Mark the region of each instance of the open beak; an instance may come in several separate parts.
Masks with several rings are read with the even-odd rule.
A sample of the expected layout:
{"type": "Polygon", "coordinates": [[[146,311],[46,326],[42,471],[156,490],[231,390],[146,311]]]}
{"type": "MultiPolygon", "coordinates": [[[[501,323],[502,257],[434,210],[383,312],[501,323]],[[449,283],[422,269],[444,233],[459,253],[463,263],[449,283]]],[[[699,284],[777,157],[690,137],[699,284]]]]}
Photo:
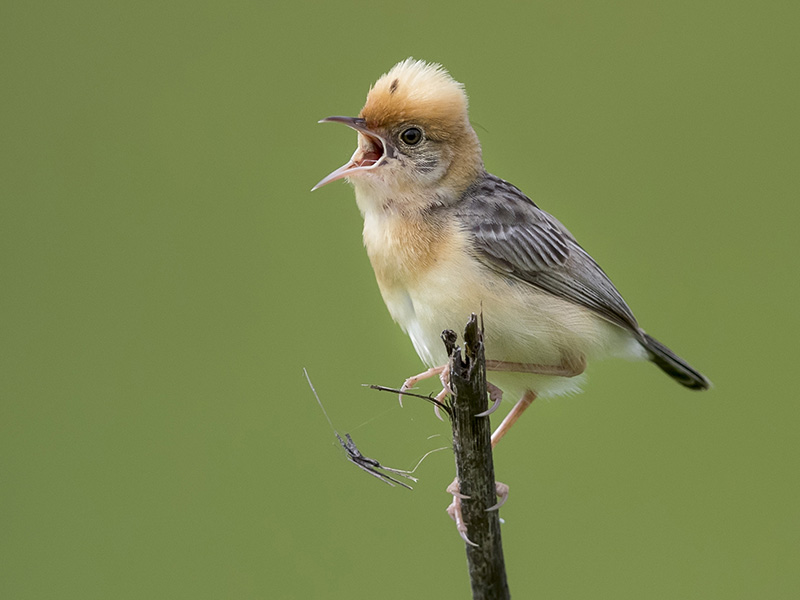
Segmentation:
{"type": "Polygon", "coordinates": [[[331,122],[342,123],[355,130],[359,133],[358,140],[358,147],[348,162],[325,177],[312,188],[313,191],[331,182],[362,172],[374,169],[393,156],[393,150],[383,137],[369,130],[364,119],[360,118],[337,116],[333,116],[321,119],[318,123],[331,122]]]}

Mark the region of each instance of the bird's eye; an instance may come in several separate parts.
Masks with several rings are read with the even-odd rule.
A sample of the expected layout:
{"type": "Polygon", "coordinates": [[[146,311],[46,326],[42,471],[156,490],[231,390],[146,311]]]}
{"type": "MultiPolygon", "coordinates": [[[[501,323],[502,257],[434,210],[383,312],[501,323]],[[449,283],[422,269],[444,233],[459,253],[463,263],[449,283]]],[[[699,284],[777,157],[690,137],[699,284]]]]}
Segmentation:
{"type": "Polygon", "coordinates": [[[411,127],[406,129],[400,134],[400,138],[405,144],[410,145],[416,145],[421,141],[423,136],[422,132],[419,128],[415,127],[411,127]]]}

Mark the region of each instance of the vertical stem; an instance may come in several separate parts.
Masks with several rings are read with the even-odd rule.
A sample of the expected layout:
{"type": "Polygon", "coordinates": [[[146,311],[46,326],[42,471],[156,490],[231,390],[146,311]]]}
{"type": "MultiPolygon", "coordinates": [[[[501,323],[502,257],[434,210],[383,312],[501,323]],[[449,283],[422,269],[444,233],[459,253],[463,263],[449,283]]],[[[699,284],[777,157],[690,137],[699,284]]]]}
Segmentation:
{"type": "Polygon", "coordinates": [[[464,521],[468,529],[467,537],[478,546],[466,545],[466,549],[473,599],[510,599],[505,569],[498,511],[485,511],[497,502],[491,443],[491,431],[489,417],[473,417],[487,409],[486,371],[482,331],[479,327],[477,317],[473,313],[464,332],[464,357],[456,344],[456,335],[451,331],[443,332],[443,339],[450,356],[451,415],[456,468],[461,493],[470,497],[461,501],[464,521]]]}

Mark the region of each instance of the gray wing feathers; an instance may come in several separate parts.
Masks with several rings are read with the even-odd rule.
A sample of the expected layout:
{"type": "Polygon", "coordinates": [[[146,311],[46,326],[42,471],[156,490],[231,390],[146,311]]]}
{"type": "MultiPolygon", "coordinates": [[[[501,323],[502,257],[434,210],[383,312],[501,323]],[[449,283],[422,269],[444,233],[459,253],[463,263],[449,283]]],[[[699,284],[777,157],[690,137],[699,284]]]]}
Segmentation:
{"type": "Polygon", "coordinates": [[[541,270],[563,265],[569,256],[569,248],[562,235],[548,223],[533,223],[521,225],[490,222],[479,223],[472,231],[485,252],[495,258],[508,263],[512,270],[519,268],[526,270],[541,270]]]}
{"type": "Polygon", "coordinates": [[[502,271],[547,292],[586,307],[603,317],[641,337],[641,331],[631,311],[604,272],[558,221],[540,209],[518,189],[489,174],[465,193],[458,215],[472,236],[478,258],[491,268],[502,271]]]}
{"type": "Polygon", "coordinates": [[[537,274],[528,274],[539,281],[539,285],[544,290],[587,307],[605,318],[637,334],[639,333],[639,326],[631,311],[607,276],[592,258],[578,244],[572,243],[570,250],[570,258],[562,269],[555,269],[537,274]]]}

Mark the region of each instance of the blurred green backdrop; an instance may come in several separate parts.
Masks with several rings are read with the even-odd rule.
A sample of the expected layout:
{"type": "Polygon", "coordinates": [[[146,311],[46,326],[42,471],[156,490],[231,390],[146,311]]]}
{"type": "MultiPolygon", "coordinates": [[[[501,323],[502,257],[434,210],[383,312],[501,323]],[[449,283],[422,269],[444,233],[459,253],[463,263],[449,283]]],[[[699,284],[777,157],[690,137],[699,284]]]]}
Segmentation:
{"type": "Polygon", "coordinates": [[[649,365],[611,362],[593,366],[585,394],[536,404],[496,453],[498,477],[512,486],[503,531],[512,594],[519,598],[790,598],[800,593],[797,363],[799,50],[797,2],[620,2],[438,3],[77,2],[5,2],[0,10],[0,186],[2,286],[0,293],[0,595],[4,598],[464,598],[469,592],[462,544],[444,510],[454,466],[450,452],[434,453],[420,468],[416,490],[391,489],[347,464],[301,373],[306,366],[339,432],[350,431],[363,451],[392,466],[410,468],[426,451],[449,443],[447,426],[434,419],[428,406],[361,388],[362,382],[396,385],[422,366],[383,306],[360,240],[361,221],[349,187],[341,182],[310,195],[311,185],[351,155],[356,136],[340,127],[315,125],[324,115],[357,113],[372,81],[407,55],[441,62],[466,86],[489,170],[515,183],[570,227],[613,278],[645,327],[710,376],[717,388],[703,395],[687,392],[649,365]]]}

